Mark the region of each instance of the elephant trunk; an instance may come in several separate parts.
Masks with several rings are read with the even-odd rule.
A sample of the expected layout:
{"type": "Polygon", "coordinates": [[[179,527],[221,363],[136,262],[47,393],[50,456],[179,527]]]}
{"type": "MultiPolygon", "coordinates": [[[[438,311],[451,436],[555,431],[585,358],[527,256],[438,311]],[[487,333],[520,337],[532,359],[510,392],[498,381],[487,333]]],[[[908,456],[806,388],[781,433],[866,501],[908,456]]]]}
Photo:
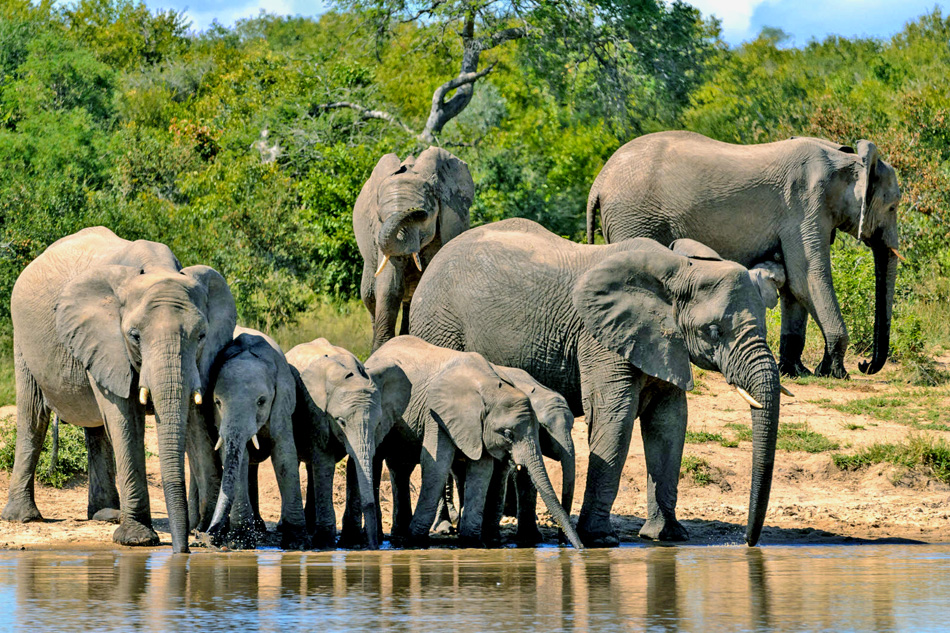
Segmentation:
{"type": "Polygon", "coordinates": [[[421,226],[428,218],[428,213],[423,209],[407,209],[392,213],[383,223],[378,234],[378,245],[382,253],[386,256],[395,256],[408,255],[419,252],[422,248],[420,233],[421,226]]]}
{"type": "Polygon", "coordinates": [[[365,532],[368,548],[374,550],[379,549],[380,535],[378,529],[377,509],[375,499],[375,488],[373,476],[373,466],[375,455],[375,446],[372,438],[367,436],[366,430],[370,425],[358,422],[347,427],[358,429],[347,433],[347,451],[350,459],[354,460],[365,532]]]}
{"type": "Polygon", "coordinates": [[[575,455],[572,442],[562,453],[561,459],[562,477],[562,482],[561,505],[569,517],[572,509],[576,475],[575,468],[575,455]]]}
{"type": "Polygon", "coordinates": [[[161,473],[172,542],[173,553],[188,552],[188,516],[186,499],[184,469],[185,432],[190,406],[190,390],[184,388],[183,367],[179,341],[175,340],[162,345],[161,358],[156,366],[160,370],[150,372],[150,385],[154,402],[161,473]]]}
{"type": "Polygon", "coordinates": [[[220,490],[211,523],[208,531],[214,533],[223,532],[227,525],[231,508],[235,499],[235,491],[237,484],[238,478],[246,475],[249,458],[245,443],[228,439],[225,445],[225,456],[223,460],[223,471],[220,490]]]}
{"type": "Polygon", "coordinates": [[[747,357],[740,370],[736,371],[735,385],[746,390],[762,408],[751,408],[753,439],[752,475],[746,540],[749,546],[753,546],[758,542],[764,522],[768,505],[773,474],[779,420],[780,398],[779,372],[773,356],[765,344],[755,345],[755,353],[747,357]]]}
{"type": "Polygon", "coordinates": [[[875,265],[875,311],[874,344],[871,362],[863,361],[859,364],[860,371],[867,374],[874,374],[881,370],[886,362],[889,351],[889,337],[892,314],[893,301],[897,272],[897,256],[886,244],[881,238],[871,242],[875,265]]]}
{"type": "Polygon", "coordinates": [[[516,442],[512,449],[512,458],[516,465],[526,468],[533,483],[548,510],[573,546],[578,549],[584,548],[580,539],[570,520],[570,516],[559,503],[543,463],[539,442],[536,432],[534,438],[528,438],[516,442]]]}

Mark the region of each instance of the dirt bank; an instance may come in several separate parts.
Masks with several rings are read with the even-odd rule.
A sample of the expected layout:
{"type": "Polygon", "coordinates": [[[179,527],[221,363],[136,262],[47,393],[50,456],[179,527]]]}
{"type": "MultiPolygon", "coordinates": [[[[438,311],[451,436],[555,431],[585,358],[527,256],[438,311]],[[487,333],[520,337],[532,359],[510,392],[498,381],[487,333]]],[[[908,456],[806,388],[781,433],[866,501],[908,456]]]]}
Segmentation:
{"type": "MultiPolygon", "coordinates": [[[[852,381],[806,381],[807,385],[786,381],[797,397],[783,399],[782,425],[802,425],[840,447],[815,453],[780,450],[762,544],[861,542],[895,539],[930,542],[950,542],[950,487],[920,471],[880,464],[852,472],[842,472],[832,462],[833,453],[851,454],[874,443],[904,441],[910,433],[919,433],[906,424],[907,420],[889,421],[866,415],[867,407],[849,414],[830,407],[875,396],[909,393],[912,400],[922,392],[888,383],[889,371],[867,378],[851,367],[852,381]]],[[[705,432],[716,438],[702,443],[687,443],[685,454],[701,476],[684,475],[680,485],[678,515],[690,531],[692,544],[740,544],[744,535],[750,478],[751,442],[740,440],[741,430],[729,424],[749,425],[748,408],[718,374],[697,373],[697,392],[689,394],[690,432],[705,432]]],[[[110,548],[114,525],[86,520],[86,481],[79,477],[62,491],[37,484],[37,502],[46,522],[26,524],[0,523],[0,548],[110,548]]],[[[636,540],[645,510],[645,472],[641,442],[635,432],[614,510],[614,520],[624,540],[636,540]]],[[[164,545],[170,543],[152,422],[147,428],[148,472],[153,519],[164,545]]],[[[272,529],[279,516],[279,498],[272,471],[267,463],[260,469],[262,513],[272,529]]],[[[585,419],[578,418],[574,432],[579,461],[575,518],[580,506],[587,464],[587,444],[585,419]]],[[[950,410],[950,392],[945,388],[926,390],[927,407],[950,410]]],[[[388,530],[390,500],[388,477],[384,471],[382,491],[384,526],[388,530]]],[[[342,516],[343,474],[341,466],[335,482],[338,517],[342,516]]],[[[5,501],[9,475],[0,471],[0,500],[5,501]]],[[[950,440],[950,433],[938,428],[924,432],[950,440]]],[[[557,464],[549,463],[553,482],[561,481],[557,464]]],[[[11,406],[0,410],[0,418],[16,413],[11,406]]]]}

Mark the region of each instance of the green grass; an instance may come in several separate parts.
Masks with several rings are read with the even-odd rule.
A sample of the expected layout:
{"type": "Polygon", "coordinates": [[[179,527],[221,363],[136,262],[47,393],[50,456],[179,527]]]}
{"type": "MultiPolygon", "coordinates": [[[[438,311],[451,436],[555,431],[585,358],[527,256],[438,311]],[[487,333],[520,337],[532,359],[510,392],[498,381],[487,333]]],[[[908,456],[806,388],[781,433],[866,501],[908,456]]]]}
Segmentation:
{"type": "MultiPolygon", "coordinates": [[[[781,450],[814,453],[819,453],[839,449],[840,445],[819,433],[809,430],[807,423],[780,423],[777,442],[777,448],[781,450]]],[[[738,423],[727,423],[726,427],[734,432],[734,441],[752,441],[753,437],[752,429],[750,426],[738,423]]]]}
{"type": "Polygon", "coordinates": [[[721,434],[711,433],[704,431],[700,431],[696,432],[687,430],[685,439],[686,443],[692,443],[697,444],[711,442],[722,442],[726,439],[721,434]]]}
{"type": "Polygon", "coordinates": [[[866,426],[858,424],[854,423],[847,423],[842,427],[848,430],[865,430],[866,426]]]}
{"type": "MultiPolygon", "coordinates": [[[[39,482],[57,488],[62,488],[71,482],[76,475],[87,472],[87,459],[84,432],[81,428],[73,425],[62,423],[59,428],[59,445],[57,470],[50,472],[50,462],[53,431],[51,423],[49,428],[36,472],[36,478],[39,482]]],[[[15,418],[9,416],[0,420],[0,469],[9,471],[13,468],[16,440],[16,429],[15,418]]]]}
{"type": "Polygon", "coordinates": [[[946,389],[921,389],[905,390],[858,399],[846,403],[814,402],[826,408],[853,415],[864,415],[881,420],[909,426],[914,429],[927,430],[950,431],[950,411],[946,401],[950,394],[946,389]]]}
{"type": "Polygon", "coordinates": [[[12,405],[15,404],[15,395],[16,391],[15,386],[14,365],[12,356],[0,356],[0,406],[12,405]]]}
{"type": "Polygon", "coordinates": [[[351,301],[341,304],[326,302],[319,304],[299,320],[295,325],[278,328],[270,334],[286,352],[298,344],[311,341],[322,336],[335,345],[345,348],[362,360],[368,358],[372,345],[372,331],[369,314],[360,301],[351,301]]]}
{"type": "Polygon", "coordinates": [[[950,483],[950,444],[945,440],[925,435],[909,435],[906,441],[898,443],[877,443],[864,447],[853,455],[837,454],[832,456],[835,466],[842,470],[853,471],[880,463],[889,463],[908,468],[922,471],[945,483],[950,483]]]}
{"type": "Polygon", "coordinates": [[[689,477],[696,485],[705,486],[712,483],[710,464],[705,459],[692,455],[685,455],[682,460],[681,477],[689,477]]]}

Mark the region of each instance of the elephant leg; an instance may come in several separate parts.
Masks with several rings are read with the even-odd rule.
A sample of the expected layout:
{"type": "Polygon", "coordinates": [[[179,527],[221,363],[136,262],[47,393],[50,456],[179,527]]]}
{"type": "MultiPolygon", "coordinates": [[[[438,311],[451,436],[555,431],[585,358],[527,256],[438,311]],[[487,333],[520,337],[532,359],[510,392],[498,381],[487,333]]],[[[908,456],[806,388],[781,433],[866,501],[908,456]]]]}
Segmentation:
{"type": "Polygon", "coordinates": [[[380,495],[379,490],[382,472],[383,461],[381,456],[377,454],[374,457],[373,469],[374,495],[374,500],[376,508],[377,533],[381,542],[383,539],[383,527],[381,515],[380,495]]]}
{"type": "Polygon", "coordinates": [[[114,452],[122,521],[113,535],[113,541],[123,545],[158,545],[159,537],[152,528],[145,464],[144,432],[145,422],[143,409],[129,399],[116,396],[92,383],[94,393],[102,416],[105,422],[105,432],[114,452]]]}
{"type": "Polygon", "coordinates": [[[316,527],[316,506],[314,480],[313,470],[310,464],[306,464],[307,476],[307,483],[305,509],[305,518],[308,534],[314,534],[316,527]]]}
{"type": "Polygon", "coordinates": [[[462,547],[479,547],[483,545],[481,535],[487,499],[492,481],[492,476],[494,468],[494,459],[487,455],[478,460],[471,461],[467,464],[465,481],[465,503],[462,509],[459,525],[459,542],[462,547]]]}
{"type": "Polygon", "coordinates": [[[447,479],[443,493],[439,500],[438,507],[431,531],[433,533],[445,535],[450,534],[453,529],[453,523],[451,518],[450,509],[452,505],[452,498],[453,494],[452,485],[452,479],[450,475],[447,479]]]}
{"type": "Polygon", "coordinates": [[[346,464],[346,500],[338,546],[346,548],[354,548],[366,546],[362,525],[362,506],[356,470],[355,460],[348,456],[346,464]]]}
{"type": "Polygon", "coordinates": [[[517,496],[518,527],[516,540],[521,546],[532,546],[542,542],[543,538],[538,528],[537,521],[537,491],[526,469],[516,472],[514,479],[517,496]]]}
{"type": "Polygon", "coordinates": [[[308,488],[313,481],[313,505],[314,529],[312,533],[312,547],[319,549],[326,549],[335,547],[337,538],[336,527],[336,517],[333,505],[333,482],[335,471],[336,460],[332,454],[315,447],[312,452],[312,460],[308,467],[308,488]]]}
{"type": "Polygon", "coordinates": [[[372,325],[375,321],[376,306],[375,287],[375,271],[372,265],[365,259],[361,278],[360,293],[363,302],[370,315],[372,325]]]}
{"type": "Polygon", "coordinates": [[[688,539],[687,530],[675,519],[678,483],[687,426],[687,402],[685,392],[672,386],[660,394],[654,395],[646,408],[640,415],[641,429],[647,472],[647,518],[639,533],[642,538],[667,541],[680,541],[688,539]]]}
{"type": "Polygon", "coordinates": [[[405,283],[404,274],[405,262],[400,258],[391,260],[376,279],[375,290],[376,306],[373,328],[373,351],[395,336],[397,317],[405,295],[405,283]]]}
{"type": "MultiPolygon", "coordinates": [[[[249,462],[248,471],[248,497],[255,531],[264,534],[267,532],[266,524],[260,513],[259,498],[259,481],[258,477],[259,469],[259,463],[249,462]]],[[[282,526],[278,522],[278,530],[282,526]]]]}
{"type": "Polygon", "coordinates": [[[402,315],[400,324],[400,328],[399,335],[409,335],[409,325],[410,303],[411,302],[407,301],[402,303],[402,315]]]}
{"type": "Polygon", "coordinates": [[[783,291],[781,295],[781,328],[779,369],[782,375],[793,377],[806,376],[811,375],[811,371],[802,363],[801,356],[804,348],[808,314],[806,306],[800,302],[789,292],[783,291]]]}
{"type": "Polygon", "coordinates": [[[116,487],[116,465],[112,446],[108,438],[104,427],[85,427],[84,432],[87,451],[88,477],[88,495],[87,518],[91,520],[119,523],[121,517],[119,492],[116,487]]]}
{"type": "Polygon", "coordinates": [[[414,542],[424,545],[428,542],[429,529],[433,521],[440,497],[444,493],[444,488],[455,454],[455,447],[448,435],[442,431],[434,421],[430,421],[425,428],[421,455],[422,483],[416,507],[409,527],[410,537],[414,542]]]}
{"type": "Polygon", "coordinates": [[[412,509],[410,491],[410,480],[412,468],[404,465],[394,464],[387,460],[387,465],[389,469],[393,500],[393,515],[391,533],[391,540],[400,543],[410,537],[409,528],[412,518],[412,509]]]}
{"type": "Polygon", "coordinates": [[[511,470],[509,462],[494,461],[493,470],[485,501],[483,519],[481,527],[481,540],[487,546],[492,547],[500,545],[502,541],[500,523],[504,512],[511,470]]]}
{"type": "Polygon", "coordinates": [[[19,353],[15,353],[15,366],[17,418],[17,432],[14,465],[9,484],[7,503],[1,515],[3,520],[20,522],[43,521],[42,517],[35,503],[34,486],[35,472],[49,423],[51,411],[44,403],[44,398],[36,382],[19,353]]]}
{"type": "Polygon", "coordinates": [[[192,530],[206,531],[206,528],[203,529],[199,528],[200,518],[199,500],[200,494],[199,489],[198,478],[196,474],[195,469],[190,467],[189,471],[188,508],[189,528],[192,530]]]}
{"type": "MultiPolygon", "coordinates": [[[[292,434],[288,433],[280,435],[275,444],[271,458],[281,497],[281,512],[279,528],[281,532],[281,548],[286,549],[303,549],[309,546],[300,482],[298,457],[292,434]]],[[[254,493],[252,499],[254,507],[255,520],[261,520],[258,510],[256,476],[253,487],[254,493]]]]}
{"type": "Polygon", "coordinates": [[[610,511],[618,493],[621,474],[628,453],[631,436],[639,405],[639,396],[645,378],[623,359],[596,344],[592,345],[585,342],[579,348],[579,360],[581,369],[582,397],[589,433],[590,454],[587,481],[577,529],[584,544],[590,547],[614,547],[619,545],[619,539],[610,522],[610,511]]]}
{"type": "Polygon", "coordinates": [[[191,526],[203,532],[209,528],[221,486],[222,469],[220,463],[220,455],[213,448],[214,441],[210,436],[205,418],[193,409],[189,412],[185,446],[191,477],[189,496],[189,522],[191,526]]]}

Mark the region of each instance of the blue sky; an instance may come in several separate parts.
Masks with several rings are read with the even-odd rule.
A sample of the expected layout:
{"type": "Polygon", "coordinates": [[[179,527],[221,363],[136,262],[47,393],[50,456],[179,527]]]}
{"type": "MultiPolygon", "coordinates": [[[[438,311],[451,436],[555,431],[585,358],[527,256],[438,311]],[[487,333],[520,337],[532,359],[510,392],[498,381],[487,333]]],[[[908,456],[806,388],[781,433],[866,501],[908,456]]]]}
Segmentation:
{"type": "MultiPolygon", "coordinates": [[[[821,39],[828,35],[888,37],[901,29],[905,23],[934,8],[946,4],[929,0],[807,0],[690,0],[705,14],[713,14],[721,19],[724,39],[733,46],[754,38],[764,26],[780,27],[794,38],[788,43],[798,46],[803,45],[813,38],[821,39]]],[[[322,0],[145,0],[151,8],[172,8],[185,11],[196,29],[201,30],[208,27],[214,19],[229,27],[239,18],[257,15],[261,10],[282,15],[314,15],[326,10],[328,3],[322,0]]]]}

